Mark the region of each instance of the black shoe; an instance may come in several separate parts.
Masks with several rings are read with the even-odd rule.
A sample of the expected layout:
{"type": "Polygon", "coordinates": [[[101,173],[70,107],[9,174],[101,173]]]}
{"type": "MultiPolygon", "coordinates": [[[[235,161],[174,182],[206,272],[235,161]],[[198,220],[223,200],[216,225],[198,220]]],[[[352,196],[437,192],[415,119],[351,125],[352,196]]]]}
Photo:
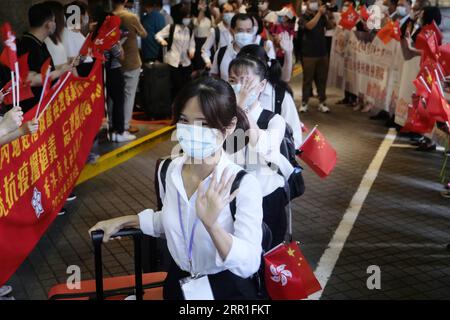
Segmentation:
{"type": "Polygon", "coordinates": [[[428,143],[425,137],[422,136],[422,137],[414,142],[410,143],[413,146],[420,146],[425,144],[426,145],[428,143]]]}
{"type": "Polygon", "coordinates": [[[381,111],[377,114],[378,115],[372,116],[369,118],[372,120],[389,120],[390,118],[390,117],[389,113],[383,110],[381,111]]]}
{"type": "Polygon", "coordinates": [[[62,208],[58,214],[58,216],[62,216],[66,214],[67,212],[68,211],[64,208],[62,208]]]}
{"type": "Polygon", "coordinates": [[[350,101],[349,100],[344,98],[345,99],[340,100],[337,102],[336,103],[336,104],[341,105],[345,105],[350,104],[350,101]]]}
{"type": "Polygon", "coordinates": [[[77,199],[77,196],[73,193],[71,193],[68,197],[66,201],[69,202],[73,201],[77,199]]]}
{"type": "Polygon", "coordinates": [[[416,150],[418,151],[427,152],[435,151],[436,149],[436,144],[424,144],[420,145],[416,150]]]}

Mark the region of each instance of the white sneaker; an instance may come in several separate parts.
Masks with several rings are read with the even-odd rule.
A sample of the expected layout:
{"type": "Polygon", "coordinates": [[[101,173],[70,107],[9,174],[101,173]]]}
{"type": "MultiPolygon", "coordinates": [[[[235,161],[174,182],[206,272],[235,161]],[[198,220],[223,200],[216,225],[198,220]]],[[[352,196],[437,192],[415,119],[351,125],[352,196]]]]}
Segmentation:
{"type": "Polygon", "coordinates": [[[116,133],[112,133],[110,136],[110,141],[113,142],[118,142],[116,141],[117,139],[117,134],[116,133]]]}
{"type": "Polygon", "coordinates": [[[13,288],[10,286],[5,285],[5,286],[0,287],[0,297],[2,297],[6,296],[12,292],[13,288]]]}
{"type": "Polygon", "coordinates": [[[308,112],[308,104],[302,104],[302,105],[299,110],[301,113],[305,113],[308,112]]]}
{"type": "Polygon", "coordinates": [[[321,103],[318,108],[318,111],[324,113],[329,113],[330,111],[330,109],[323,103],[321,103]]]}
{"type": "Polygon", "coordinates": [[[132,141],[137,139],[137,137],[136,136],[131,134],[127,131],[126,131],[122,134],[118,134],[117,133],[115,142],[119,142],[119,143],[123,142],[127,142],[132,141]]]}

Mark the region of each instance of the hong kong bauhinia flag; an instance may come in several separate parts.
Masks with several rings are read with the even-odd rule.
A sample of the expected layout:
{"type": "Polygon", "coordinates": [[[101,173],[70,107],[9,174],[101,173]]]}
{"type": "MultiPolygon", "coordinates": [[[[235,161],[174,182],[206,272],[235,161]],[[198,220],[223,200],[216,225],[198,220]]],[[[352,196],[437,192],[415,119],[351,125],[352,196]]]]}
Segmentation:
{"type": "Polygon", "coordinates": [[[303,144],[300,148],[300,158],[317,174],[322,178],[328,177],[333,170],[336,164],[337,160],[337,152],[326,139],[319,130],[315,127],[306,139],[303,144]]]}
{"type": "Polygon", "coordinates": [[[354,8],[352,4],[350,4],[350,5],[346,11],[341,15],[341,21],[340,19],[339,25],[346,29],[350,30],[354,28],[360,18],[359,14],[358,13],[354,8]]]}
{"type": "Polygon", "coordinates": [[[5,23],[0,27],[0,31],[2,39],[2,44],[4,48],[0,56],[0,63],[1,63],[8,67],[11,71],[15,71],[15,65],[18,61],[17,54],[16,38],[9,23],[5,23]]]}
{"type": "Polygon", "coordinates": [[[281,244],[276,247],[264,255],[265,269],[265,283],[268,294],[274,300],[295,300],[304,299],[321,289],[321,285],[318,281],[296,242],[288,244],[281,244]]]}

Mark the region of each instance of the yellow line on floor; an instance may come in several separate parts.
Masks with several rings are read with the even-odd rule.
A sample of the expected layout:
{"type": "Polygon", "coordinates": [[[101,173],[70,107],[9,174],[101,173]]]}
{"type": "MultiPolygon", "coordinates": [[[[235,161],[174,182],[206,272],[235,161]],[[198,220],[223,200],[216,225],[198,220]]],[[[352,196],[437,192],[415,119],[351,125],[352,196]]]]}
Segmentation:
{"type": "Polygon", "coordinates": [[[86,165],[79,178],[77,184],[78,185],[103,173],[129,160],[143,152],[149,150],[159,143],[163,142],[169,139],[172,133],[175,129],[175,126],[167,126],[135,141],[117,149],[100,157],[96,163],[86,165]]]}
{"type": "Polygon", "coordinates": [[[303,69],[301,64],[298,64],[294,66],[293,73],[293,77],[296,77],[303,73],[303,69]]]}

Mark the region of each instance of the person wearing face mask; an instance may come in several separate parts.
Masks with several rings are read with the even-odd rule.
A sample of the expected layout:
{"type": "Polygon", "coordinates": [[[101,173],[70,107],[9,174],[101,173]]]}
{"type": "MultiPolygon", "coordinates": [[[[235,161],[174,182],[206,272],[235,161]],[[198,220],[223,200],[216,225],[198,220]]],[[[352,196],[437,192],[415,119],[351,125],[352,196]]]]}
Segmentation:
{"type": "Polygon", "coordinates": [[[234,133],[236,129],[248,130],[248,122],[246,116],[237,105],[235,95],[230,85],[223,81],[209,77],[196,80],[184,88],[177,97],[174,103],[174,121],[177,126],[176,135],[184,154],[176,157],[168,163],[163,186],[160,170],[158,174],[162,207],[159,211],[147,209],[136,215],[121,217],[98,223],[88,231],[104,230],[104,242],[109,241],[112,235],[123,228],[139,228],[147,235],[166,238],[171,262],[163,289],[164,300],[176,300],[193,299],[186,287],[195,282],[197,299],[238,300],[257,299],[257,289],[255,281],[251,277],[260,267],[262,248],[262,198],[261,189],[256,178],[250,174],[245,174],[240,181],[239,188],[232,192],[232,185],[236,181],[238,173],[245,173],[241,167],[231,161],[223,149],[223,142],[234,133]]]}
{"type": "Polygon", "coordinates": [[[211,14],[208,6],[205,0],[200,0],[197,6],[197,10],[194,10],[194,16],[196,16],[193,20],[195,42],[196,44],[196,50],[193,62],[193,69],[198,73],[205,69],[206,65],[202,56],[202,49],[210,33],[212,27],[211,14]]]}
{"type": "Polygon", "coordinates": [[[409,16],[409,20],[405,24],[402,29],[402,34],[406,39],[409,35],[413,43],[415,42],[417,36],[420,32],[421,28],[421,24],[420,24],[423,13],[424,8],[431,5],[430,4],[429,0],[416,0],[412,7],[409,16]]]}
{"type": "Polygon", "coordinates": [[[60,3],[56,1],[45,1],[51,8],[55,15],[56,28],[54,33],[51,35],[44,41],[49,51],[56,69],[59,69],[68,64],[68,56],[62,41],[65,24],[64,6],[60,3]]]}
{"type": "Polygon", "coordinates": [[[334,28],[334,21],[328,18],[326,6],[320,1],[311,0],[308,4],[308,9],[301,19],[302,38],[303,42],[302,44],[303,66],[304,71],[303,76],[303,88],[302,105],[300,109],[301,112],[307,112],[309,108],[308,105],[312,90],[312,84],[314,80],[317,89],[319,98],[319,112],[327,113],[331,111],[326,104],[326,90],[328,70],[328,59],[327,44],[325,34],[326,30],[334,28]]]}
{"type": "Polygon", "coordinates": [[[235,59],[241,48],[251,44],[257,44],[262,46],[266,51],[270,59],[275,59],[275,52],[273,42],[269,40],[265,41],[262,39],[260,35],[256,35],[255,30],[255,22],[251,16],[246,14],[236,14],[231,21],[231,29],[234,39],[234,41],[229,45],[218,50],[215,55],[213,65],[211,69],[211,76],[219,77],[226,81],[228,80],[228,73],[230,62],[235,59]]]}
{"type": "Polygon", "coordinates": [[[399,0],[397,4],[397,16],[399,20],[400,27],[402,32],[402,37],[403,35],[403,31],[407,24],[410,18],[409,15],[410,15],[412,0],[399,0]]]}
{"type": "Polygon", "coordinates": [[[398,0],[386,0],[383,2],[383,6],[385,13],[386,17],[392,20],[396,20],[398,18],[397,13],[397,6],[398,0]]]}
{"type": "Polygon", "coordinates": [[[258,1],[258,12],[259,16],[263,19],[273,11],[269,10],[269,2],[268,0],[264,0],[262,1],[258,1]]]}
{"type": "MultiPolygon", "coordinates": [[[[73,1],[65,6],[64,9],[66,25],[63,32],[62,38],[62,42],[68,57],[69,63],[72,63],[74,59],[78,57],[80,51],[86,39],[82,32],[82,30],[89,26],[89,16],[87,12],[87,7],[85,3],[81,1],[73,1]],[[73,19],[74,12],[79,12],[81,15],[80,19],[73,19]]],[[[82,62],[89,63],[93,62],[92,57],[88,57],[82,62]]]]}
{"type": "Polygon", "coordinates": [[[172,98],[174,99],[183,87],[185,85],[191,80],[192,66],[191,60],[194,58],[195,52],[195,41],[191,25],[192,23],[190,11],[187,7],[183,7],[177,14],[173,16],[174,20],[174,25],[168,25],[155,35],[155,39],[164,47],[167,52],[164,56],[164,62],[170,66],[171,72],[172,98]]]}
{"type": "Polygon", "coordinates": [[[225,3],[220,5],[220,9],[222,20],[216,27],[211,29],[208,37],[205,43],[202,48],[202,57],[205,63],[207,69],[211,69],[212,65],[212,59],[214,55],[220,48],[228,46],[232,43],[233,37],[230,30],[231,26],[231,22],[235,14],[233,10],[233,6],[229,3],[225,3]]]}
{"type": "Polygon", "coordinates": [[[258,99],[268,83],[265,77],[267,71],[267,67],[264,62],[253,56],[246,55],[239,57],[231,62],[229,82],[236,93],[238,104],[247,114],[250,127],[249,142],[246,146],[237,152],[227,146],[226,149],[236,163],[242,166],[257,178],[262,188],[263,202],[263,220],[273,233],[272,248],[283,241],[286,231],[286,216],[285,207],[287,203],[287,197],[285,193],[285,176],[287,180],[294,169],[280,151],[281,146],[286,130],[286,121],[280,116],[264,109],[258,99]],[[268,121],[264,120],[267,114],[271,115],[268,121]]]}
{"type": "Polygon", "coordinates": [[[30,27],[29,31],[24,33],[23,37],[17,41],[17,52],[19,56],[29,53],[28,60],[28,65],[30,72],[28,77],[34,97],[21,102],[22,111],[27,112],[39,102],[43,86],[41,74],[40,74],[42,65],[50,58],[51,61],[52,71],[49,78],[54,81],[67,71],[72,69],[68,65],[64,65],[59,69],[54,69],[54,64],[49,51],[45,43],[46,39],[55,32],[56,28],[55,15],[50,6],[46,3],[39,3],[29,8],[28,17],[30,27]]]}

